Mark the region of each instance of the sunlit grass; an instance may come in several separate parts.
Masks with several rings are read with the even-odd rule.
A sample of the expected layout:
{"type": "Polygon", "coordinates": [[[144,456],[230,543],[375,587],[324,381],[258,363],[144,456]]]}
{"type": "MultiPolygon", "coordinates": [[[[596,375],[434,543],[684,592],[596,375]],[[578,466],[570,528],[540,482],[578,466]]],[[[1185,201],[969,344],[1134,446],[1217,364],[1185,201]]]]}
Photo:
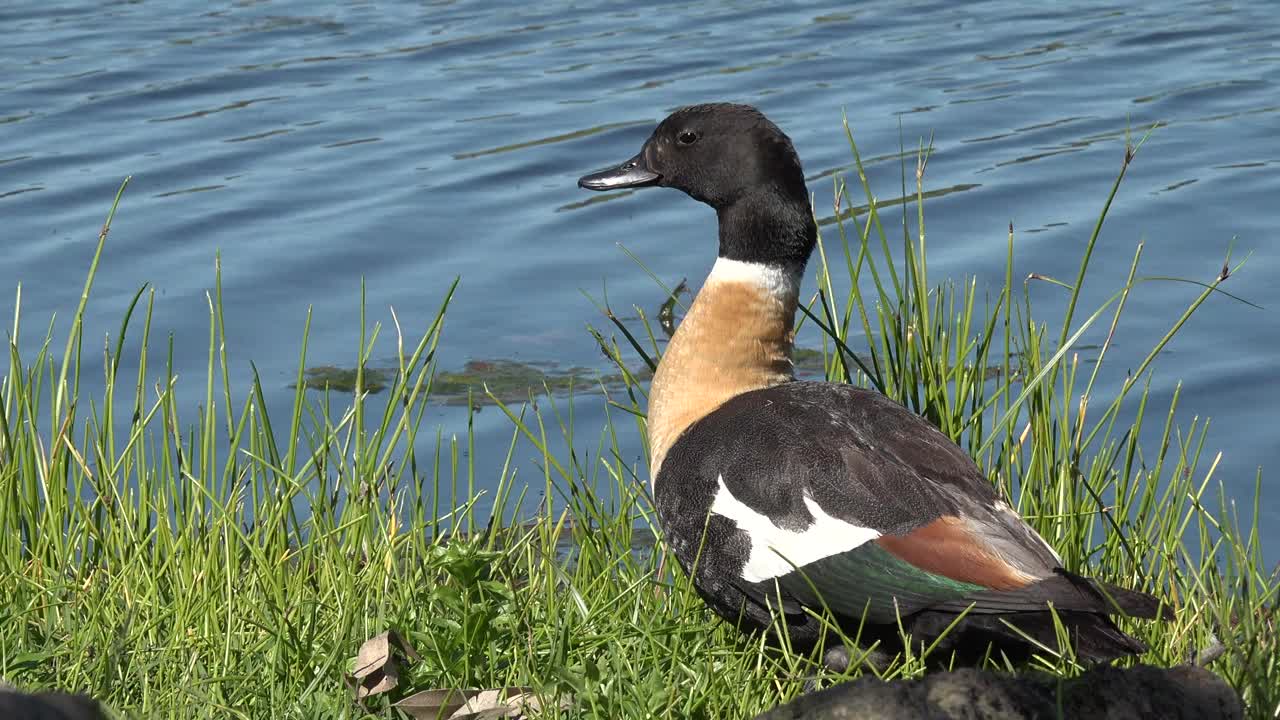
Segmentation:
{"type": "MultiPolygon", "coordinates": [[[[124,714],[145,717],[394,717],[390,703],[421,689],[529,686],[550,701],[573,698],[561,715],[577,717],[747,717],[796,696],[807,679],[827,676],[815,659],[772,651],[714,619],[654,538],[645,467],[626,457],[622,437],[643,437],[646,381],[635,372],[634,355],[655,363],[663,346],[646,316],[627,323],[611,312],[593,333],[623,378],[586,397],[488,397],[512,420],[512,439],[501,447],[477,448],[471,433],[451,437],[420,427],[436,374],[436,353],[454,286],[439,287],[435,320],[417,329],[361,324],[352,392],[307,392],[307,323],[301,329],[292,413],[271,417],[259,379],[233,383],[224,335],[220,275],[209,298],[207,365],[200,398],[180,397],[170,348],[150,335],[155,293],[139,290],[105,348],[85,347],[81,323],[116,205],[112,207],[65,341],[20,347],[21,290],[10,329],[9,359],[0,393],[0,676],[23,686],[88,691],[124,714]],[[344,678],[362,641],[390,627],[405,637],[422,659],[403,663],[397,688],[357,705],[344,678]],[[377,377],[379,401],[365,375],[379,334],[394,333],[398,365],[377,377]],[[574,417],[581,403],[604,404],[606,425],[584,428],[574,417]],[[477,452],[504,458],[496,477],[476,477],[477,452]],[[87,373],[103,372],[105,391],[90,398],[79,390],[87,373]],[[138,356],[122,363],[126,337],[138,339],[138,356]],[[522,514],[539,494],[555,501],[522,514]]],[[[1083,310],[1078,303],[1106,213],[1104,208],[1073,280],[1026,280],[1012,275],[1015,235],[1009,232],[1007,269],[1001,288],[929,279],[923,206],[925,149],[898,223],[887,223],[858,163],[861,191],[835,183],[842,208],[866,207],[829,227],[815,264],[821,291],[809,301],[805,321],[825,328],[827,375],[876,387],[924,415],[968,449],[1062,555],[1069,568],[1156,593],[1177,605],[1174,623],[1123,622],[1152,649],[1141,661],[1172,666],[1204,650],[1226,650],[1210,666],[1242,692],[1253,716],[1270,717],[1280,704],[1280,646],[1272,623],[1278,583],[1261,565],[1256,497],[1230,499],[1222,492],[1205,420],[1178,421],[1176,392],[1169,407],[1149,407],[1150,368],[1164,342],[1209,297],[1235,303],[1219,289],[1230,272],[1211,272],[1187,307],[1169,314],[1169,336],[1149,352],[1121,357],[1111,338],[1131,294],[1143,289],[1138,246],[1127,281],[1100,307],[1083,310]],[[1048,323],[1032,313],[1031,282],[1068,294],[1066,316],[1048,323]],[[1103,386],[1098,368],[1114,361],[1135,369],[1120,387],[1103,386]],[[1091,341],[1091,367],[1078,353],[1091,341]]],[[[918,646],[887,675],[914,677],[926,668],[918,646]]],[[[1049,653],[1037,665],[1064,676],[1080,671],[1070,659],[1049,653]]]]}

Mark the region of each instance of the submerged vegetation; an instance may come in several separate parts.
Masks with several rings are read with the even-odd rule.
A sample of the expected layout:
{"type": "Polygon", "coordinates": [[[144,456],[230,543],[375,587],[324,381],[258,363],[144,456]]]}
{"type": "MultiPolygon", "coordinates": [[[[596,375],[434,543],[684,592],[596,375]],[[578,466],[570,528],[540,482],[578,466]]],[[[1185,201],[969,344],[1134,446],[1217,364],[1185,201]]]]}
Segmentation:
{"type": "MultiPolygon", "coordinates": [[[[634,380],[650,380],[653,372],[646,367],[631,368],[627,373],[602,373],[595,369],[584,367],[563,368],[552,362],[523,362],[518,359],[471,359],[458,369],[436,369],[428,401],[446,405],[464,406],[469,403],[477,409],[496,402],[517,403],[528,398],[530,393],[546,392],[559,397],[588,394],[605,394],[626,389],[628,376],[634,380]]],[[[359,380],[365,393],[378,394],[392,385],[397,368],[390,366],[356,368],[319,364],[304,370],[303,383],[308,389],[354,393],[359,380]]],[[[794,360],[797,377],[819,380],[826,372],[826,354],[819,350],[808,348],[796,348],[794,360]]],[[[998,368],[989,368],[989,374],[998,373],[998,368]]]]}
{"type": "MultiPolygon", "coordinates": [[[[434,322],[414,333],[395,325],[397,356],[391,366],[370,371],[379,325],[363,326],[349,384],[312,394],[304,325],[291,414],[271,416],[258,377],[234,382],[223,327],[220,277],[210,293],[207,368],[199,398],[180,397],[171,358],[149,333],[155,293],[139,291],[104,350],[84,345],[81,322],[110,224],[109,215],[66,339],[20,348],[21,290],[0,395],[0,676],[18,685],[88,691],[129,717],[393,718],[417,702],[419,717],[436,717],[422,690],[521,687],[542,700],[548,717],[748,717],[800,694],[806,680],[837,681],[815,659],[770,650],[714,619],[653,537],[646,468],[619,450],[623,434],[644,433],[645,375],[630,366],[637,354],[652,368],[662,348],[644,313],[629,322],[608,311],[593,335],[617,367],[593,382],[604,396],[554,396],[554,384],[522,377],[519,392],[464,383],[511,419],[512,435],[497,477],[477,477],[474,438],[420,428],[426,403],[455,383],[435,362],[452,288],[444,288],[434,322]],[[371,637],[385,649],[402,642],[399,668],[369,662],[360,645],[371,637]],[[602,402],[608,422],[599,429],[575,423],[574,404],[602,402]],[[82,393],[81,379],[102,372],[102,395],[82,393]],[[524,395],[531,379],[543,396],[524,395]],[[538,512],[522,512],[539,493],[538,512]],[[139,351],[125,358],[126,336],[139,351]]],[[[1168,597],[1178,614],[1170,624],[1121,622],[1151,647],[1141,661],[1164,665],[1205,661],[1241,692],[1254,717],[1272,717],[1280,707],[1280,645],[1273,618],[1280,583],[1262,564],[1255,497],[1230,499],[1221,488],[1205,421],[1179,421],[1178,395],[1166,408],[1148,403],[1152,363],[1184,322],[1239,266],[1216,266],[1155,348],[1122,358],[1112,341],[1131,294],[1142,290],[1139,243],[1125,284],[1098,308],[1082,309],[1077,302],[1123,169],[1105,202],[1074,279],[1051,283],[1068,297],[1064,314],[1050,323],[1032,312],[1031,281],[1013,277],[1014,232],[1003,285],[988,291],[973,282],[938,284],[928,276],[924,218],[924,149],[915,168],[915,193],[900,200],[901,228],[892,227],[867,184],[850,137],[861,187],[836,182],[837,207],[815,262],[820,291],[808,302],[804,320],[823,330],[822,370],[830,379],[870,384],[922,414],[963,445],[1061,555],[1068,568],[1168,597]],[[1114,361],[1133,370],[1118,387],[1103,386],[1098,368],[1114,361]]],[[[923,674],[929,649],[916,647],[886,672],[888,678],[923,674]]],[[[1070,656],[1046,649],[1038,669],[1068,677],[1081,671],[1070,656]]],[[[1137,149],[1126,145],[1122,169],[1137,149]]]]}

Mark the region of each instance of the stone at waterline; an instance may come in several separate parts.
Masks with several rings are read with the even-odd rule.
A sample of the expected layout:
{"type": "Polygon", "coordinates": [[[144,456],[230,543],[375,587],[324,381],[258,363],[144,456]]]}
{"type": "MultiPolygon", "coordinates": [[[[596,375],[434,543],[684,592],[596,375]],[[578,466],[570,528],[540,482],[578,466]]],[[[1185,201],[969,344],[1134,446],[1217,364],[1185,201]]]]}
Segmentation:
{"type": "Polygon", "coordinates": [[[1077,678],[1061,679],[1043,673],[1005,674],[967,668],[951,672],[931,673],[918,680],[883,681],[868,676],[802,697],[758,716],[756,720],[1020,720],[1045,717],[1086,718],[1104,720],[1182,720],[1236,720],[1244,717],[1240,698],[1224,680],[1202,667],[1186,666],[1168,669],[1145,666],[1123,669],[1106,666],[1093,669],[1077,678]]]}
{"type": "Polygon", "coordinates": [[[44,692],[30,693],[22,692],[0,681],[0,717],[4,720],[106,720],[106,716],[97,702],[88,696],[58,692],[44,692]]]}

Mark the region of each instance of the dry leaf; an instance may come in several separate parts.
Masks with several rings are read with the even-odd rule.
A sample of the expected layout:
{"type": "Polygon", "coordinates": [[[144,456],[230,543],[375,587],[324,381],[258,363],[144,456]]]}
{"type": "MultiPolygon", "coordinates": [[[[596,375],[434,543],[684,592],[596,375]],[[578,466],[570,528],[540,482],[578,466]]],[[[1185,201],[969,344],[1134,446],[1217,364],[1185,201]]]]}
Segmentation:
{"type": "Polygon", "coordinates": [[[425,690],[406,697],[392,705],[417,720],[438,720],[449,717],[466,703],[467,692],[459,690],[425,690]]]}
{"type": "Polygon", "coordinates": [[[505,688],[479,690],[469,694],[464,705],[450,716],[449,720],[477,720],[495,718],[517,717],[520,713],[514,700],[525,696],[531,689],[519,687],[509,687],[505,688]]]}
{"type": "Polygon", "coordinates": [[[392,662],[390,636],[392,631],[387,631],[365,641],[359,649],[352,674],[355,678],[362,679],[392,662]]]}
{"type": "Polygon", "coordinates": [[[395,630],[388,630],[365,641],[359,649],[351,676],[358,699],[386,692],[396,687],[399,679],[399,671],[394,654],[397,651],[416,660],[421,659],[414,649],[395,630]]]}
{"type": "Polygon", "coordinates": [[[375,670],[361,679],[357,691],[357,698],[363,698],[386,692],[397,687],[399,678],[398,669],[394,661],[390,660],[381,668],[375,670]]]}
{"type": "MultiPolygon", "coordinates": [[[[535,715],[543,709],[542,704],[531,688],[515,686],[511,687],[477,690],[445,689],[426,690],[405,698],[393,706],[418,720],[493,720],[523,718],[531,714],[535,715]]],[[[565,696],[559,704],[563,710],[573,705],[571,699],[565,696]]]]}
{"type": "MultiPolygon", "coordinates": [[[[502,718],[522,718],[529,714],[535,714],[541,711],[542,707],[541,703],[530,687],[508,687],[507,688],[482,690],[469,697],[467,703],[452,715],[448,720],[496,720],[502,718]]],[[[561,702],[562,707],[568,707],[570,701],[566,698],[561,702]]]]}

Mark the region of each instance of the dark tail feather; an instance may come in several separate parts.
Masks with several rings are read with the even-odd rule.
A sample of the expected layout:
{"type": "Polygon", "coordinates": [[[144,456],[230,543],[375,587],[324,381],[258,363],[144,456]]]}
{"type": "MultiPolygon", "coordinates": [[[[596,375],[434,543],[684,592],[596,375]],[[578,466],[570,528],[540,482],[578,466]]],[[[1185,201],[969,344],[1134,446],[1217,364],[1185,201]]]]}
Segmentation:
{"type": "Polygon", "coordinates": [[[1147,651],[1147,646],[1139,640],[1123,632],[1108,617],[1095,615],[1078,615],[1072,633],[1072,638],[1076,645],[1075,649],[1077,658],[1092,663],[1105,662],[1127,655],[1138,655],[1147,651]]]}
{"type": "Polygon", "coordinates": [[[1042,611],[1051,606],[1060,612],[1071,612],[1125,615],[1138,618],[1173,620],[1173,609],[1152,595],[1081,576],[1059,569],[1056,574],[1016,590],[1003,591],[991,590],[975,593],[963,598],[934,605],[930,609],[955,613],[967,612],[972,615],[993,615],[1042,611]]]}
{"type": "MultiPolygon", "coordinates": [[[[1025,612],[1007,615],[986,614],[968,615],[956,622],[956,615],[944,612],[924,611],[915,615],[910,630],[913,637],[930,643],[942,636],[935,650],[935,657],[948,657],[954,653],[962,662],[977,662],[989,649],[996,658],[1002,653],[1015,662],[1025,661],[1033,654],[1045,650],[1060,651],[1053,615],[1048,612],[1025,612]],[[942,635],[954,621],[956,625],[942,635]]],[[[1125,656],[1144,653],[1147,648],[1142,642],[1122,632],[1105,616],[1087,612],[1068,612],[1058,612],[1058,620],[1067,630],[1077,659],[1089,663],[1105,662],[1125,656]]]]}
{"type": "Polygon", "coordinates": [[[1125,588],[1106,582],[1073,574],[1059,567],[1056,573],[1078,587],[1087,588],[1105,601],[1105,612],[1112,614],[1121,614],[1132,617],[1146,619],[1159,619],[1170,621],[1175,619],[1173,607],[1150,594],[1125,588]]]}
{"type": "Polygon", "coordinates": [[[912,635],[930,642],[941,636],[939,649],[962,658],[977,659],[990,648],[1015,660],[1026,660],[1042,646],[1051,650],[1059,650],[1053,612],[1068,631],[1078,659],[1087,662],[1106,662],[1123,656],[1143,653],[1147,649],[1140,641],[1122,632],[1107,616],[1119,614],[1138,618],[1173,620],[1173,609],[1154,596],[1058,569],[1054,575],[1013,591],[982,591],[961,599],[938,604],[913,616],[912,635]],[[962,612],[964,616],[944,635],[946,629],[962,612]]]}

